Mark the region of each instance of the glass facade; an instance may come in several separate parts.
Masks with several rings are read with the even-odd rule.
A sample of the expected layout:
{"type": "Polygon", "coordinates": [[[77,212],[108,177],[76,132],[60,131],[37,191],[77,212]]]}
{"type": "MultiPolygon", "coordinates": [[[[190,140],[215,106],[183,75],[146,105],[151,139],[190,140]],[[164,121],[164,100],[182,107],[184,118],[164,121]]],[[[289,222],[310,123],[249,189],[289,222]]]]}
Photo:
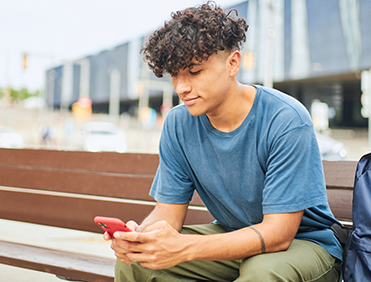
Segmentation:
{"type": "MultiPolygon", "coordinates": [[[[370,34],[371,20],[371,0],[272,0],[270,7],[267,1],[251,0],[243,1],[225,10],[236,9],[239,15],[245,18],[250,26],[247,35],[247,41],[241,53],[243,62],[238,78],[242,83],[263,84],[267,81],[267,74],[272,76],[273,86],[297,98],[310,110],[311,103],[316,99],[328,104],[333,114],[329,125],[337,127],[347,126],[354,127],[367,127],[367,120],[360,115],[360,71],[371,68],[371,38],[370,34]]],[[[164,91],[161,82],[170,82],[169,76],[159,79],[149,72],[139,53],[140,48],[145,36],[74,62],[73,70],[72,91],[70,105],[76,101],[80,95],[89,95],[93,101],[93,110],[107,112],[112,86],[119,90],[119,96],[122,112],[133,106],[138,106],[138,97],[143,93],[143,88],[148,87],[149,104],[159,112],[164,91]],[[112,79],[113,72],[118,79],[112,79]]],[[[46,97],[49,106],[59,107],[61,99],[61,81],[63,74],[63,66],[58,66],[46,73],[46,97]]]]}

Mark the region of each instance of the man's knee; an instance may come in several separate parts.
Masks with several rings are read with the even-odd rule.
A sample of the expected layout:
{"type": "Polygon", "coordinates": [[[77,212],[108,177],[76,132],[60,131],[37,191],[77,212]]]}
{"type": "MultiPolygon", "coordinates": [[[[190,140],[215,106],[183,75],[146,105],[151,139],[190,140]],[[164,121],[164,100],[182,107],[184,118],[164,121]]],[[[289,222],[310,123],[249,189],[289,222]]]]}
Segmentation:
{"type": "Polygon", "coordinates": [[[152,271],[152,270],[141,267],[139,263],[127,264],[122,263],[119,259],[116,259],[115,270],[115,282],[140,281],[146,281],[145,277],[149,275],[149,273],[148,272],[152,271]]]}
{"type": "MultiPolygon", "coordinates": [[[[287,281],[281,279],[286,275],[282,273],[288,273],[284,269],[287,265],[277,260],[272,260],[268,258],[270,254],[265,254],[263,255],[258,255],[244,260],[241,265],[240,270],[240,277],[236,281],[242,282],[243,281],[262,281],[266,282],[273,281],[287,281]]],[[[296,278],[296,279],[290,281],[303,281],[296,278]]]]}

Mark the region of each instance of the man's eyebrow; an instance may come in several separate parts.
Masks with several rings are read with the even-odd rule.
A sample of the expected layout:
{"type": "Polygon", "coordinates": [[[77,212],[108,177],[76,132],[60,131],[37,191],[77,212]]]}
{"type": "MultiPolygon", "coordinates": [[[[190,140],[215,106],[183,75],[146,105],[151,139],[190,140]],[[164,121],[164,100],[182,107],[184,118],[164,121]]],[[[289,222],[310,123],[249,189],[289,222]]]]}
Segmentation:
{"type": "Polygon", "coordinates": [[[191,63],[183,68],[183,70],[187,69],[188,67],[190,69],[194,67],[195,66],[199,66],[203,64],[200,62],[191,62],[191,63]]]}
{"type": "Polygon", "coordinates": [[[193,62],[187,67],[190,68],[190,69],[195,66],[199,66],[203,64],[199,62],[193,62]]]}

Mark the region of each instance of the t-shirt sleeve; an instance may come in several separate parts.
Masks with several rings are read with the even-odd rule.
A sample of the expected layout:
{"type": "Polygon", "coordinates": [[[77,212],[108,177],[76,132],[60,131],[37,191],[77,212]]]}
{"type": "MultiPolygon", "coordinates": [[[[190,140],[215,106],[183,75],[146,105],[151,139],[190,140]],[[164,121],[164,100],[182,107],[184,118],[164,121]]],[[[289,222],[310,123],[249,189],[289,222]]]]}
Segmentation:
{"type": "Polygon", "coordinates": [[[267,168],[265,181],[263,191],[263,214],[276,213],[293,212],[319,205],[327,203],[327,199],[321,158],[319,152],[317,140],[313,129],[311,125],[305,124],[304,125],[294,128],[279,135],[271,145],[269,156],[267,160],[267,168]]]}
{"type": "Polygon", "coordinates": [[[165,121],[160,141],[160,147],[159,151],[160,161],[159,166],[157,171],[150,191],[150,195],[155,198],[156,201],[164,203],[181,204],[189,202],[192,198],[194,191],[194,186],[187,172],[190,168],[179,143],[176,134],[174,116],[169,114],[165,121]]]}

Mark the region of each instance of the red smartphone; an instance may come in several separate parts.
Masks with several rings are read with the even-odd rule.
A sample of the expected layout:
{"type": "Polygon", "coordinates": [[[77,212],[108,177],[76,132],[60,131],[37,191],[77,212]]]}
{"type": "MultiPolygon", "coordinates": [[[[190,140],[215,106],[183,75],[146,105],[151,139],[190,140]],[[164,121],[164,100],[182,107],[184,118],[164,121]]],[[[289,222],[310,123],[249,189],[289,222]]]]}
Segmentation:
{"type": "Polygon", "coordinates": [[[130,232],[133,231],[129,228],[127,226],[123,221],[117,218],[98,216],[97,215],[94,219],[95,223],[105,231],[113,238],[113,234],[117,231],[130,232]]]}

